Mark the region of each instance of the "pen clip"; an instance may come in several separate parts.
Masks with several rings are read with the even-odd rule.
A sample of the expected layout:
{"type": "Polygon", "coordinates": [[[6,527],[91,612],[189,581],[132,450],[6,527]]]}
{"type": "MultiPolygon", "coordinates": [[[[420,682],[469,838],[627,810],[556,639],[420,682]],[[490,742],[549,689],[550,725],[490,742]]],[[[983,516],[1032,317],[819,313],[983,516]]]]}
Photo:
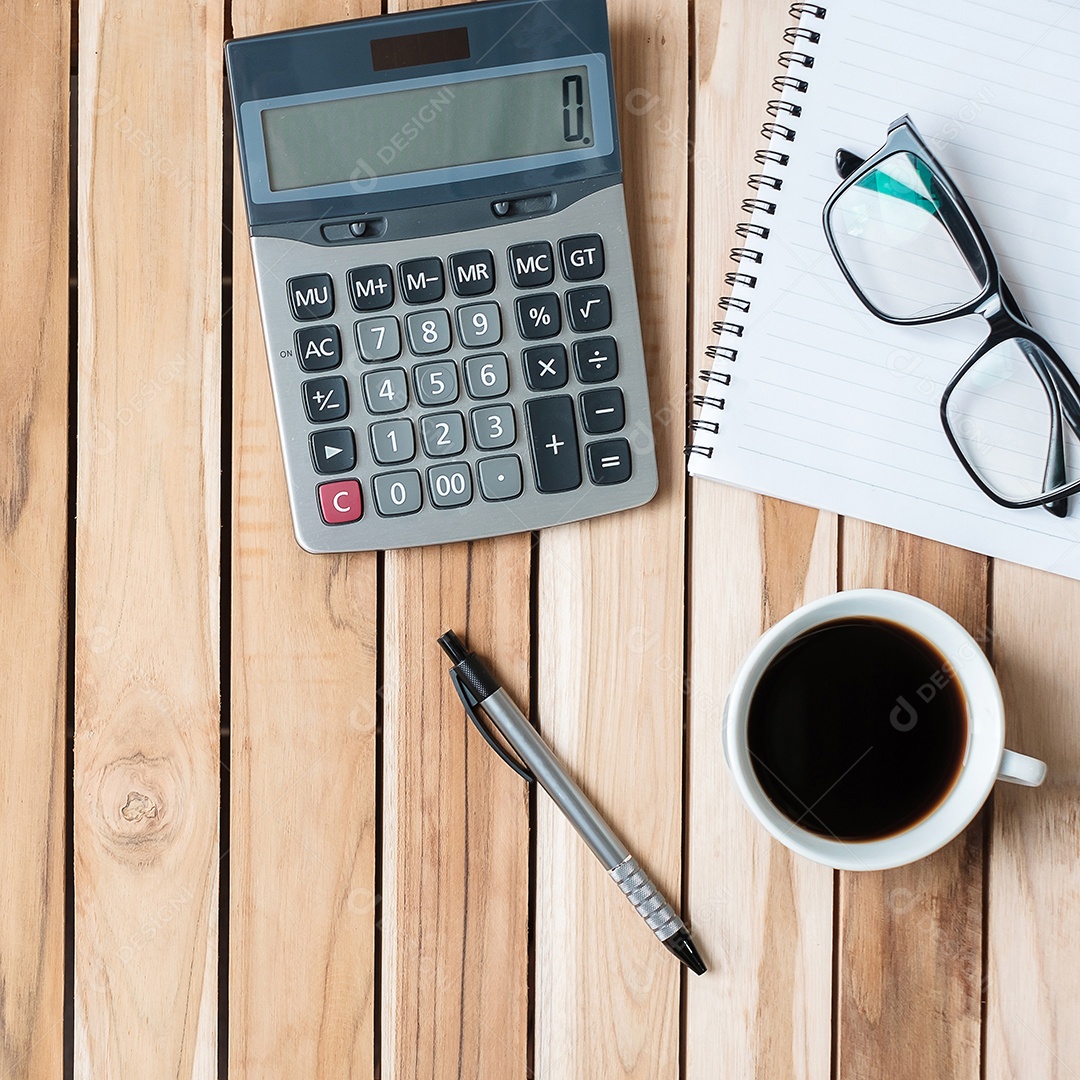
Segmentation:
{"type": "Polygon", "coordinates": [[[527,782],[535,782],[536,778],[531,772],[521,764],[513,759],[499,742],[494,737],[486,725],[481,722],[475,711],[476,703],[461,682],[456,670],[452,667],[449,671],[451,681],[461,701],[467,715],[485,740],[510,768],[527,782]]]}

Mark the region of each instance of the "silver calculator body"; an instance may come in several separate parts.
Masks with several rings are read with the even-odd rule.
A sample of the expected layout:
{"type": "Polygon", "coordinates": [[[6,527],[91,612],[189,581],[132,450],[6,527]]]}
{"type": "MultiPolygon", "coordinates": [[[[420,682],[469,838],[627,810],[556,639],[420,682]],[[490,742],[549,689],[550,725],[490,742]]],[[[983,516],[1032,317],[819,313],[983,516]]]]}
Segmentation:
{"type": "Polygon", "coordinates": [[[605,0],[492,0],[236,40],[226,46],[254,263],[295,533],[302,548],[319,553],[406,547],[532,530],[642,505],[656,493],[657,477],[643,350],[625,212],[605,0]]]}

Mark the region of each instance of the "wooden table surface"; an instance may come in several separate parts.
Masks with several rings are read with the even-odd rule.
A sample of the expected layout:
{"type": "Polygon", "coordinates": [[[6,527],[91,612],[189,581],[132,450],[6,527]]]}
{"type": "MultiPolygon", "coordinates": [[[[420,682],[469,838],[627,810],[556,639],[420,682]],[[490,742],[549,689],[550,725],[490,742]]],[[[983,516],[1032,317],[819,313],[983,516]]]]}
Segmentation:
{"type": "Polygon", "coordinates": [[[788,6],[775,0],[610,0],[629,207],[660,466],[660,494],[646,509],[538,533],[456,546],[334,557],[303,554],[292,538],[224,86],[222,44],[226,37],[379,12],[379,0],[83,0],[6,0],[0,8],[0,194],[4,209],[0,431],[0,597],[8,643],[1,653],[0,1078],[74,1078],[508,1080],[731,1078],[1045,1080],[1080,1077],[1080,584],[748,493],[683,480],[688,379],[700,369],[779,49],[788,6]],[[802,602],[841,587],[893,586],[938,602],[985,642],[1003,683],[1011,745],[1050,763],[1042,790],[1002,789],[962,837],[920,864],[884,873],[835,873],[788,853],[749,818],[720,762],[720,710],[732,672],[761,630],[802,602]],[[689,977],[655,941],[563,819],[499,762],[463,719],[434,639],[447,626],[462,632],[492,663],[655,879],[681,905],[711,972],[689,977]]]}

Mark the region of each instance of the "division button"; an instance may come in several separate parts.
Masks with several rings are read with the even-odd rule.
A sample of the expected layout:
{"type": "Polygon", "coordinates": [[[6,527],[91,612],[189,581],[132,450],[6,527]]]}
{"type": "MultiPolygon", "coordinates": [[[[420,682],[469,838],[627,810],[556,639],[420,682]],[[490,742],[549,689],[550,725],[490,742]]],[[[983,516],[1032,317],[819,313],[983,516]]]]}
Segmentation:
{"type": "Polygon", "coordinates": [[[440,508],[450,508],[464,505],[470,502],[473,494],[471,473],[468,465],[462,462],[430,467],[427,472],[429,491],[433,505],[440,508]]]}
{"type": "Polygon", "coordinates": [[[329,370],[339,366],[342,358],[339,332],[335,325],[328,324],[312,327],[305,327],[297,330],[294,336],[296,356],[300,367],[306,371],[316,371],[329,370]]]}
{"type": "Polygon", "coordinates": [[[376,511],[383,516],[398,516],[418,512],[422,503],[421,481],[419,473],[413,469],[375,475],[372,482],[376,511]]]}
{"type": "Polygon", "coordinates": [[[563,274],[568,281],[592,280],[603,275],[605,268],[604,251],[602,239],[598,234],[590,234],[561,240],[559,245],[563,274]]]}
{"type": "Polygon", "coordinates": [[[584,383],[595,383],[608,381],[618,376],[618,352],[615,339],[609,336],[575,340],[572,347],[575,369],[578,380],[584,383]]]}
{"type": "Polygon", "coordinates": [[[503,501],[515,498],[521,495],[523,486],[522,468],[519,458],[515,455],[487,458],[479,461],[477,465],[480,493],[486,501],[503,501]]]}
{"type": "Polygon", "coordinates": [[[326,524],[333,525],[355,522],[361,518],[363,510],[362,494],[359,482],[355,479],[339,480],[318,485],[317,492],[321,515],[326,524]]]}
{"type": "Polygon", "coordinates": [[[589,474],[593,483],[599,485],[610,485],[622,483],[630,479],[631,473],[631,460],[629,443],[624,437],[589,443],[585,448],[589,474]]]}
{"type": "Polygon", "coordinates": [[[393,304],[394,296],[393,278],[390,266],[385,264],[377,264],[351,269],[347,273],[347,283],[351,302],[354,309],[361,312],[385,309],[393,304]]]}
{"type": "Polygon", "coordinates": [[[572,290],[566,294],[566,300],[568,316],[571,327],[575,332],[593,332],[606,329],[611,323],[611,306],[610,295],[606,286],[600,285],[572,290]]]}
{"type": "Polygon", "coordinates": [[[515,286],[520,289],[530,289],[550,285],[554,278],[554,264],[551,243],[544,241],[517,245],[509,249],[508,256],[512,280],[515,286]]]}
{"type": "Polygon", "coordinates": [[[530,348],[523,351],[523,363],[527,385],[532,391],[543,391],[558,389],[566,385],[568,378],[568,367],[565,349],[562,344],[556,343],[551,345],[530,348]]]}
{"type": "Polygon", "coordinates": [[[313,463],[317,472],[324,474],[332,474],[350,471],[355,467],[356,461],[355,440],[351,429],[347,427],[314,431],[309,438],[313,463]]]}
{"type": "Polygon", "coordinates": [[[557,335],[561,330],[561,319],[558,295],[553,292],[517,298],[516,303],[517,318],[520,336],[526,339],[541,339],[557,335]]]}
{"type": "Polygon", "coordinates": [[[402,292],[406,301],[411,304],[419,304],[436,302],[442,298],[444,293],[444,282],[442,264],[438,258],[431,257],[412,260],[399,265],[399,276],[402,292]]]}
{"type": "Polygon", "coordinates": [[[321,423],[342,419],[348,414],[348,398],[346,381],[341,375],[309,380],[302,384],[302,391],[307,417],[313,422],[321,423]]]}
{"type": "Polygon", "coordinates": [[[564,395],[527,400],[524,406],[537,490],[546,493],[567,491],[578,487],[582,481],[572,398],[564,395]]]}
{"type": "Polygon", "coordinates": [[[581,394],[580,403],[582,421],[585,431],[591,434],[603,434],[618,431],[625,425],[625,414],[623,394],[619,387],[589,391],[581,394]]]}
{"type": "Polygon", "coordinates": [[[477,250],[451,255],[448,261],[451,283],[455,293],[460,297],[469,297],[489,294],[495,288],[494,271],[494,260],[491,252],[487,250],[477,250]]]}
{"type": "Polygon", "coordinates": [[[325,318],[332,314],[334,307],[334,299],[332,279],[329,274],[313,274],[289,279],[287,283],[287,294],[294,319],[306,321],[325,318]]]}

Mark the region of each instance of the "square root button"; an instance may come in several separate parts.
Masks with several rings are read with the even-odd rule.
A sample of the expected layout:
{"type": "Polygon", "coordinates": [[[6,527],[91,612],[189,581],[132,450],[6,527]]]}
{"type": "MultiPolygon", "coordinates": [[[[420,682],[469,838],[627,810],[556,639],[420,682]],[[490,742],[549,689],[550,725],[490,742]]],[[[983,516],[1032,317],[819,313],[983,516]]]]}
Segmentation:
{"type": "Polygon", "coordinates": [[[331,525],[355,522],[361,518],[363,510],[362,496],[359,482],[353,478],[339,481],[325,483],[318,486],[317,491],[321,515],[326,524],[331,525]]]}

